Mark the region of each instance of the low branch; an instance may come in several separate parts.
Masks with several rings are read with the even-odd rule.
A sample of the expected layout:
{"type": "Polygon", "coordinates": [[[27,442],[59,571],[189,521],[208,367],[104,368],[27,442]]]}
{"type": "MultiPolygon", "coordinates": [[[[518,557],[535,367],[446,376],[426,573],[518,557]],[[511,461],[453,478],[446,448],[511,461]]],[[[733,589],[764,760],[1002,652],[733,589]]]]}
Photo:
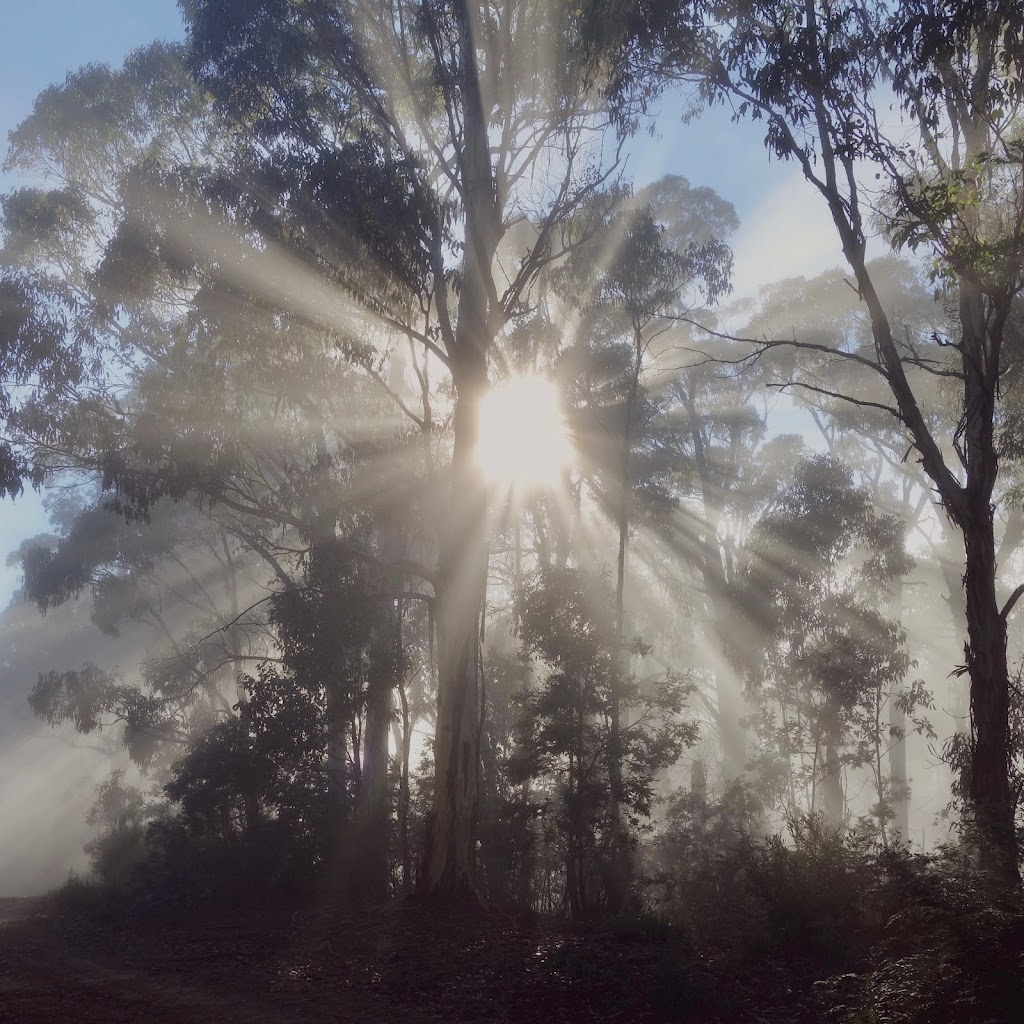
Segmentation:
{"type": "Polygon", "coordinates": [[[1016,587],[1005,604],[1000,614],[1001,619],[1005,623],[1010,613],[1018,601],[1024,593],[1024,582],[1016,587]]]}
{"type": "Polygon", "coordinates": [[[885,404],[861,399],[857,399],[851,396],[836,392],[800,381],[785,381],[787,382],[775,383],[770,382],[766,385],[781,390],[790,387],[800,387],[818,394],[855,405],[861,407],[877,409],[888,413],[902,423],[902,418],[899,410],[885,404]]]}

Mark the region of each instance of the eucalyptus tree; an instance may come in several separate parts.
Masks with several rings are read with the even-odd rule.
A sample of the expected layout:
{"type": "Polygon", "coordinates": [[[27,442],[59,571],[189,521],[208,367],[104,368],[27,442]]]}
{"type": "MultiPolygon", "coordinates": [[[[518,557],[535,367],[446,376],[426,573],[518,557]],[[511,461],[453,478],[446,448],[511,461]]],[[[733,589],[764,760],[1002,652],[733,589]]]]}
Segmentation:
{"type": "MultiPolygon", "coordinates": [[[[671,480],[678,471],[672,426],[665,420],[662,397],[651,389],[663,327],[659,317],[672,312],[691,312],[715,303],[728,290],[732,255],[724,238],[735,226],[735,212],[710,189],[694,189],[686,179],[670,176],[627,196],[609,213],[597,204],[600,229],[592,233],[589,243],[576,247],[552,275],[554,288],[567,298],[576,316],[572,342],[563,355],[564,367],[577,378],[573,387],[582,475],[615,530],[615,626],[618,639],[617,680],[611,686],[609,769],[613,820],[622,801],[618,690],[628,679],[630,634],[628,588],[630,535],[642,519],[664,522],[675,502],[671,480]]],[[[627,845],[623,836],[619,845],[619,886],[610,886],[609,904],[617,911],[615,890],[627,891],[627,845]]]]}
{"type": "Polygon", "coordinates": [[[999,605],[993,499],[999,472],[1000,382],[1012,356],[1006,343],[1008,321],[1023,284],[1019,115],[1024,47],[1017,3],[958,0],[934,4],[909,0],[888,5],[807,1],[790,3],[618,4],[590,21],[623,111],[667,81],[694,81],[707,101],[733,103],[737,116],[763,120],[770,152],[797,165],[811,188],[825,202],[871,323],[872,349],[865,355],[837,347],[829,353],[838,367],[855,361],[881,389],[865,395],[835,390],[856,406],[884,411],[903,428],[946,513],[962,533],[973,735],[968,786],[977,837],[986,863],[1005,878],[1018,879],[1014,801],[1007,771],[1009,686],[1005,622],[1013,601],[999,605]],[[890,243],[923,255],[956,313],[953,328],[941,338],[945,360],[923,359],[903,343],[883,303],[867,258],[867,243],[877,212],[890,243]],[[921,409],[921,382],[938,375],[955,388],[955,457],[946,456],[921,409]],[[888,120],[879,114],[888,90],[900,117],[888,120]]]}
{"type": "MultiPolygon", "coordinates": [[[[806,346],[801,349],[775,349],[758,363],[770,388],[792,387],[794,404],[809,414],[830,456],[848,464],[880,513],[899,516],[907,532],[909,542],[929,553],[917,562],[922,573],[930,575],[945,517],[935,515],[934,499],[925,474],[916,462],[906,459],[907,443],[897,421],[881,410],[855,406],[832,395],[837,391],[865,395],[872,386],[856,364],[837,368],[828,353],[838,347],[869,356],[873,347],[869,316],[838,268],[808,280],[802,278],[777,282],[762,290],[759,305],[742,333],[747,336],[799,338],[806,346]]],[[[943,353],[935,338],[949,329],[949,317],[920,269],[905,259],[890,256],[869,263],[881,300],[902,338],[919,359],[943,360],[943,353]]],[[[909,835],[910,790],[907,772],[907,719],[901,692],[888,701],[891,805],[894,809],[893,830],[906,842],[909,835]]],[[[950,398],[942,377],[936,376],[930,388],[925,380],[918,381],[920,409],[947,457],[953,455],[953,440],[943,411],[950,398]]],[[[934,692],[945,688],[949,661],[957,656],[957,644],[936,644],[931,653],[941,659],[940,682],[929,681],[934,692]]],[[[902,579],[891,585],[892,619],[901,620],[911,604],[902,579]]],[[[946,561],[947,575],[953,583],[952,596],[963,601],[959,567],[946,561]]],[[[962,630],[958,621],[954,637],[962,642],[962,630]]]]}
{"type": "Polygon", "coordinates": [[[33,275],[6,266],[0,257],[0,426],[0,497],[17,497],[27,482],[38,487],[44,479],[45,466],[22,441],[23,424],[29,420],[37,432],[45,433],[54,430],[55,411],[88,375],[94,354],[84,338],[67,330],[72,310],[65,297],[48,289],[44,301],[38,301],[40,283],[33,275]]]}
{"type": "Polygon", "coordinates": [[[529,308],[530,290],[540,269],[563,252],[560,225],[608,176],[610,163],[597,135],[602,109],[576,63],[573,30],[567,6],[522,2],[500,5],[332,2],[204,0],[187,9],[194,68],[243,132],[282,172],[299,173],[310,184],[303,198],[311,226],[335,242],[337,265],[326,269],[364,312],[432,354],[453,381],[453,449],[448,500],[434,580],[441,637],[434,801],[421,885],[426,892],[468,893],[473,883],[480,709],[479,637],[486,576],[485,493],[473,463],[479,401],[497,338],[529,308]],[[500,254],[514,223],[528,223],[527,240],[500,254]]]}
{"type": "Polygon", "coordinates": [[[102,65],[87,66],[39,94],[31,114],[11,132],[3,169],[24,181],[0,199],[3,243],[0,253],[0,345],[4,382],[0,402],[6,432],[0,444],[3,493],[16,493],[26,478],[39,485],[48,470],[47,447],[62,437],[64,420],[83,394],[95,395],[109,384],[113,354],[144,346],[145,324],[137,318],[116,317],[98,300],[90,278],[119,213],[124,172],[142,159],[192,158],[209,150],[211,126],[203,98],[188,80],[177,47],[158,43],[134,53],[119,72],[102,65]]]}
{"type": "MultiPolygon", "coordinates": [[[[150,658],[141,688],[93,671],[55,672],[38,692],[37,710],[51,719],[73,716],[89,703],[93,712],[131,718],[138,731],[161,729],[180,744],[192,738],[190,694],[209,689],[225,715],[233,711],[218,678],[254,655],[237,644],[246,626],[267,626],[265,613],[271,588],[290,590],[304,574],[307,556],[334,564],[353,522],[341,492],[368,497],[367,462],[383,448],[391,479],[402,476],[403,432],[378,401],[388,391],[371,338],[336,329],[309,311],[311,285],[297,302],[289,285],[270,294],[252,285],[266,237],[239,182],[258,185],[208,101],[187,75],[181,47],[152,46],[132,56],[120,70],[88,66],[42,94],[29,118],[13,133],[8,166],[41,182],[15,191],[4,199],[4,258],[35,275],[34,308],[45,309],[51,291],[75,310],[75,321],[61,323],[66,345],[81,334],[101,357],[87,386],[69,390],[51,418],[20,416],[22,436],[48,470],[95,474],[114,495],[86,512],[54,551],[29,553],[32,596],[45,607],[92,586],[98,602],[114,593],[138,597],[133,612],[155,621],[175,655],[160,659],[159,679],[149,677],[157,661],[150,658]],[[167,498],[189,499],[216,543],[205,553],[213,562],[244,563],[250,574],[248,593],[213,588],[187,547],[166,545],[167,498]],[[211,619],[160,618],[160,605],[175,602],[161,590],[168,560],[185,567],[223,602],[222,613],[211,619]],[[221,638],[234,653],[206,664],[221,638]],[[129,520],[119,528],[107,509],[129,520]]],[[[347,734],[359,680],[354,658],[342,679],[327,675],[329,791],[342,818],[348,813],[350,761],[360,759],[347,734]]],[[[386,775],[386,702],[374,701],[375,743],[369,777],[386,775]]],[[[371,566],[393,556],[361,538],[361,557],[371,566]]],[[[394,506],[403,495],[376,496],[376,507],[394,506]]],[[[89,726],[104,715],[87,713],[78,719],[89,726]]],[[[275,639],[260,654],[273,664],[275,639]]],[[[277,231],[293,229],[279,217],[277,231]]]]}
{"type": "MultiPolygon", "coordinates": [[[[779,282],[763,290],[759,308],[742,333],[748,336],[797,338],[806,343],[802,349],[768,353],[759,363],[773,387],[792,385],[794,402],[809,412],[829,453],[851,464],[861,484],[870,491],[875,509],[900,516],[919,555],[912,588],[899,583],[893,587],[893,615],[902,620],[935,675],[928,684],[937,697],[950,691],[955,732],[968,732],[967,686],[960,672],[949,672],[949,663],[957,663],[967,637],[963,573],[955,527],[940,510],[921,464],[908,458],[908,443],[899,423],[884,410],[854,406],[831,392],[865,396],[873,385],[858,366],[837,367],[826,351],[838,347],[869,357],[874,346],[868,312],[837,268],[812,279],[779,282]],[[950,625],[936,634],[933,601],[939,597],[948,608],[950,625]]],[[[938,368],[944,359],[943,342],[955,325],[948,301],[930,283],[924,268],[902,257],[888,256],[868,263],[882,304],[913,359],[938,368]]],[[[1017,486],[1019,455],[1013,440],[1019,400],[1015,370],[1019,331],[1014,313],[1006,331],[1007,371],[1001,383],[1002,406],[998,425],[1001,472],[993,494],[997,561],[1004,574],[998,582],[1000,603],[1010,598],[1014,558],[1021,541],[1021,516],[1017,486]]],[[[930,383],[922,374],[915,382],[921,412],[947,460],[956,460],[955,426],[946,410],[956,399],[955,382],[935,372],[930,383]]],[[[909,785],[906,776],[906,721],[900,700],[890,702],[893,773],[897,828],[905,837],[909,812],[909,785]]]]}
{"type": "MultiPolygon", "coordinates": [[[[736,587],[737,598],[745,610],[753,642],[745,650],[749,678],[757,694],[760,782],[771,800],[779,801],[789,815],[811,811],[822,813],[833,828],[844,825],[847,811],[843,779],[845,767],[868,767],[878,801],[872,812],[884,842],[891,817],[891,784],[883,762],[889,728],[883,714],[887,702],[899,699],[896,692],[911,665],[900,624],[877,611],[878,596],[906,573],[911,564],[903,545],[903,525],[896,517],[876,514],[865,489],[854,486],[851,470],[826,455],[805,458],[775,504],[763,513],[750,533],[736,587]]],[[[925,695],[915,687],[912,700],[903,699],[905,709],[914,711],[925,695]]]]}
{"type": "MultiPolygon", "coordinates": [[[[610,913],[621,913],[630,894],[621,890],[631,880],[622,874],[623,844],[632,847],[651,813],[654,776],[675,762],[696,739],[697,728],[680,717],[690,688],[684,678],[669,672],[644,693],[633,678],[623,679],[617,603],[608,575],[591,570],[550,566],[529,575],[517,595],[518,631],[525,651],[537,657],[548,671],[537,688],[520,696],[519,743],[507,766],[511,779],[533,778],[548,790],[534,798],[551,809],[561,863],[565,911],[575,918],[591,915],[600,904],[610,913]],[[624,711],[632,711],[629,722],[619,720],[624,711]]],[[[650,649],[636,638],[629,649],[640,657],[650,649]]]]}

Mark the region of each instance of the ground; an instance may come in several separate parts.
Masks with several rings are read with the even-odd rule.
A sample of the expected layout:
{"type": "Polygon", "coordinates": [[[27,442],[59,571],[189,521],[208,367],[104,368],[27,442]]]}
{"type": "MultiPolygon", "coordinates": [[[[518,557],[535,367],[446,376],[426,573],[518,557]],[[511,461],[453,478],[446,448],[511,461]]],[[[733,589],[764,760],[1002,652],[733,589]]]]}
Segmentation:
{"type": "Polygon", "coordinates": [[[326,906],[296,910],[277,906],[126,921],[58,917],[29,901],[0,901],[0,1021],[22,1024],[207,1024],[398,1022],[410,1024],[613,1022],[685,1022],[695,1024],[814,1019],[779,978],[777,1014],[763,984],[754,992],[722,968],[690,952],[677,938],[655,928],[569,930],[551,923],[473,910],[452,912],[401,901],[345,912],[326,906]]]}

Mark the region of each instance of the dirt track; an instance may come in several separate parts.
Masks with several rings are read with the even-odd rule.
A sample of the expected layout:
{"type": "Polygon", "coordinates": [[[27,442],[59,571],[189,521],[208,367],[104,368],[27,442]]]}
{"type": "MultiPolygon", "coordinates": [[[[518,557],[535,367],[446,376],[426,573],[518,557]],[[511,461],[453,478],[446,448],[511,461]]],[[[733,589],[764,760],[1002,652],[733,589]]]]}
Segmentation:
{"type": "Polygon", "coordinates": [[[254,907],[229,915],[124,921],[47,917],[25,904],[10,907],[0,903],[0,975],[0,1021],[21,1024],[314,1024],[571,1024],[668,1024],[741,1024],[746,1021],[809,1019],[787,985],[783,1018],[766,1014],[764,986],[738,991],[734,974],[664,935],[570,930],[539,921],[514,921],[504,915],[448,912],[397,902],[345,914],[323,907],[299,911],[254,907]]]}
{"type": "Polygon", "coordinates": [[[238,963],[236,945],[227,935],[220,948],[190,959],[189,942],[183,942],[175,955],[166,958],[166,944],[147,945],[145,936],[111,933],[94,942],[87,932],[44,919],[16,916],[0,904],[0,951],[0,1021],[25,1024],[138,1024],[271,1024],[275,1022],[320,1022],[356,1020],[352,1016],[329,1012],[327,1007],[302,1006],[296,994],[244,989],[250,972],[238,963]]]}

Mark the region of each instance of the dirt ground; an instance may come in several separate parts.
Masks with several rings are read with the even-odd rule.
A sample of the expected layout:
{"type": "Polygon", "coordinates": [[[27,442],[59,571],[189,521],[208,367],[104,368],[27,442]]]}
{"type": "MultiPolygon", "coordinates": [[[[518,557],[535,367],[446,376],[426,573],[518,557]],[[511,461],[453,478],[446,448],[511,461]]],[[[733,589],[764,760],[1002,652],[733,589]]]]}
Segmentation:
{"type": "Polygon", "coordinates": [[[579,931],[477,911],[456,913],[400,902],[343,913],[329,907],[299,910],[256,906],[230,914],[124,921],[54,917],[27,901],[0,901],[0,1021],[27,1024],[244,1024],[344,1024],[390,1022],[409,1024],[612,1022],[683,1022],[699,1024],[802,1018],[786,985],[786,1018],[776,1018],[765,1004],[765,991],[742,992],[726,971],[695,956],[665,934],[636,931],[579,931]]]}

